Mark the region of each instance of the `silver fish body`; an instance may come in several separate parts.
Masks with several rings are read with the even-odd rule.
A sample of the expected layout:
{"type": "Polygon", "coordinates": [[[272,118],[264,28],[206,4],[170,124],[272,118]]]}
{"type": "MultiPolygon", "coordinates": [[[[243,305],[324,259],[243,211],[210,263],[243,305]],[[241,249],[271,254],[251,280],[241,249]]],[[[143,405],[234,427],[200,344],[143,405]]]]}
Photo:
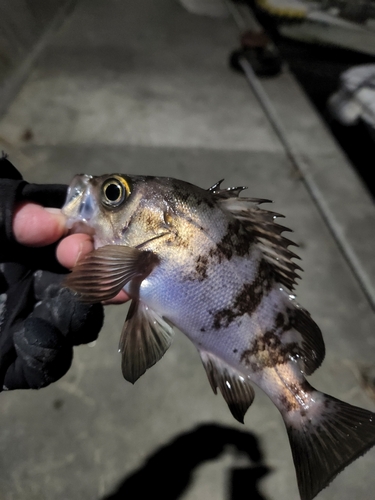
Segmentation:
{"type": "Polygon", "coordinates": [[[176,179],[113,174],[98,177],[76,176],[70,187],[64,210],[70,226],[93,232],[96,250],[75,267],[67,280],[67,286],[81,294],[83,300],[95,302],[113,297],[123,288],[133,299],[121,336],[122,368],[125,378],[133,382],[161,358],[172,342],[174,325],[190,338],[198,350],[214,392],[219,388],[233,415],[241,422],[254,397],[252,382],[266,392],[283,416],[290,441],[302,500],[310,500],[348,464],[375,444],[375,414],[337,400],[312,388],[305,379],[323,362],[325,351],[321,332],[307,311],[296,302],[293,291],[299,268],[294,260],[297,256],[288,249],[292,242],[281,235],[288,229],[275,223],[276,214],[261,209],[258,205],[265,201],[238,196],[244,188],[221,189],[219,182],[207,190],[176,179]]]}

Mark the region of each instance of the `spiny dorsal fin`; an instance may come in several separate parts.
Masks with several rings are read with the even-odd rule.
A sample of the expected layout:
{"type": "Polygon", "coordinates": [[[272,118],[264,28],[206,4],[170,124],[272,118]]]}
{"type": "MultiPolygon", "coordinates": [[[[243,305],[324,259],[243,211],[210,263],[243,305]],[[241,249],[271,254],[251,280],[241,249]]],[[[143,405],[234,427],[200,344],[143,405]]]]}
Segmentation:
{"type": "Polygon", "coordinates": [[[246,188],[241,187],[225,189],[220,189],[221,181],[210,188],[220,206],[232,214],[236,219],[240,220],[243,226],[253,238],[255,236],[258,247],[263,251],[264,257],[271,265],[275,273],[275,279],[291,291],[293,290],[299,276],[296,271],[302,271],[301,267],[296,264],[292,259],[298,259],[300,257],[287,248],[292,245],[299,246],[285,237],[281,233],[291,230],[281,225],[276,223],[275,219],[283,216],[277,213],[261,209],[257,205],[271,201],[266,199],[246,198],[240,198],[239,193],[246,188]]]}
{"type": "MultiPolygon", "coordinates": [[[[217,182],[209,188],[207,190],[219,198],[225,199],[232,198],[238,198],[239,194],[244,190],[248,189],[247,186],[232,187],[221,189],[221,185],[224,180],[225,179],[221,179],[221,180],[217,182]]],[[[264,203],[270,203],[273,201],[268,199],[254,198],[245,198],[248,200],[258,205],[264,203]]]]}
{"type": "Polygon", "coordinates": [[[210,383],[214,393],[217,393],[218,386],[233,416],[241,423],[243,423],[244,416],[247,410],[252,403],[254,398],[254,391],[249,381],[237,371],[212,354],[204,351],[199,351],[205,369],[210,383]]]}

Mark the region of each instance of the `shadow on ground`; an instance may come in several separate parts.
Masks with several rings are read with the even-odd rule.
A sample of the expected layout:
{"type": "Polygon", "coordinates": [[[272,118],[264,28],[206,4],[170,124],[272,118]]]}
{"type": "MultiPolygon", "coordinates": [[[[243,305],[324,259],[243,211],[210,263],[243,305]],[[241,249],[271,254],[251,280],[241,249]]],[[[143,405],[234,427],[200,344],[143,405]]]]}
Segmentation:
{"type": "Polygon", "coordinates": [[[251,433],[217,425],[203,425],[190,432],[183,434],[165,446],[159,449],[145,461],[142,467],[124,479],[118,489],[102,500],[132,500],[138,498],[163,498],[163,500],[177,500],[188,487],[192,480],[193,474],[198,467],[205,462],[219,458],[221,454],[230,451],[233,455],[234,467],[228,470],[227,482],[228,500],[241,500],[245,499],[260,500],[267,500],[258,489],[258,483],[271,469],[264,464],[262,454],[259,447],[258,439],[251,433]],[[235,466],[237,458],[241,457],[241,467],[235,466]]]}

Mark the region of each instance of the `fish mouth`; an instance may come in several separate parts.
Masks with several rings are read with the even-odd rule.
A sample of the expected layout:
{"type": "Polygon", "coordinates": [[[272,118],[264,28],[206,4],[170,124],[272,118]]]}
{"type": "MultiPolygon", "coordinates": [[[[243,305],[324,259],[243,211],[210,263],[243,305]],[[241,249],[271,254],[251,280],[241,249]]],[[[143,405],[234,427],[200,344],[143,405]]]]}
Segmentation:
{"type": "MultiPolygon", "coordinates": [[[[66,224],[69,230],[81,222],[86,223],[91,219],[96,212],[97,209],[94,195],[92,192],[90,182],[93,176],[82,174],[74,177],[68,189],[66,200],[64,205],[62,208],[62,213],[66,216],[67,220],[66,224]]],[[[81,229],[80,231],[75,230],[75,232],[86,232],[81,229]]]]}
{"type": "Polygon", "coordinates": [[[95,229],[91,227],[86,223],[83,221],[78,221],[72,222],[71,220],[69,225],[69,219],[67,225],[69,229],[69,234],[75,234],[79,233],[88,235],[93,236],[95,235],[95,229]]]}

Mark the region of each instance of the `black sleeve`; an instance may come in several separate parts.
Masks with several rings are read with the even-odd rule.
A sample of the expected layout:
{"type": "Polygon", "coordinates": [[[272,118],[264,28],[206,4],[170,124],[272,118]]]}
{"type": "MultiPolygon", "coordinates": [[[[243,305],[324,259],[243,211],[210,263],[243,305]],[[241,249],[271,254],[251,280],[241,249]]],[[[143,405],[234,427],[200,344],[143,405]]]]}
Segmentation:
{"type": "Polygon", "coordinates": [[[7,158],[4,154],[0,159],[0,239],[1,243],[0,250],[0,261],[2,262],[15,260],[20,261],[27,259],[27,252],[34,254],[33,260],[38,268],[40,262],[45,262],[47,267],[57,269],[54,257],[54,246],[42,251],[40,254],[32,249],[26,249],[17,243],[14,238],[12,227],[12,221],[15,204],[24,201],[32,201],[41,205],[50,207],[59,208],[63,205],[66,197],[67,186],[58,184],[30,184],[23,180],[20,174],[7,158]]]}
{"type": "Polygon", "coordinates": [[[41,248],[31,248],[22,246],[15,241],[12,229],[12,221],[15,204],[27,200],[46,206],[60,208],[64,203],[67,187],[63,185],[40,185],[27,183],[4,155],[0,159],[0,346],[0,389],[41,388],[63,376],[70,367],[73,354],[73,345],[89,342],[96,339],[103,322],[103,307],[99,304],[89,305],[80,303],[72,292],[61,286],[63,275],[68,271],[57,263],[55,255],[56,245],[51,245],[41,248]]]}

